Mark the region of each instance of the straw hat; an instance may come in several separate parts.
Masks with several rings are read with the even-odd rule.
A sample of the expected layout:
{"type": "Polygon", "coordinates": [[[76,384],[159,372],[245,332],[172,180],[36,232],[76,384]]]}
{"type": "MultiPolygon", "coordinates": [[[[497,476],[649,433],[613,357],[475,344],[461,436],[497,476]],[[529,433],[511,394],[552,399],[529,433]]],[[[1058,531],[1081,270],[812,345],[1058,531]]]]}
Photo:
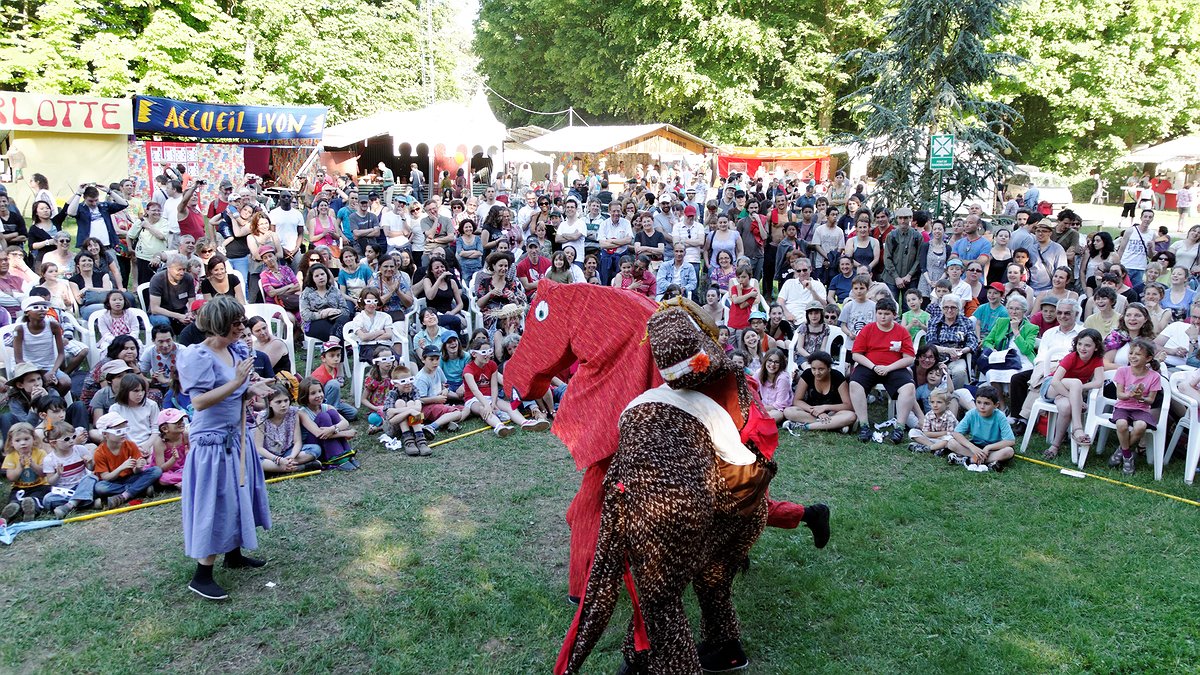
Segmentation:
{"type": "Polygon", "coordinates": [[[500,320],[511,318],[518,318],[524,315],[527,309],[525,305],[514,303],[508,303],[499,309],[488,312],[488,316],[500,320]]]}

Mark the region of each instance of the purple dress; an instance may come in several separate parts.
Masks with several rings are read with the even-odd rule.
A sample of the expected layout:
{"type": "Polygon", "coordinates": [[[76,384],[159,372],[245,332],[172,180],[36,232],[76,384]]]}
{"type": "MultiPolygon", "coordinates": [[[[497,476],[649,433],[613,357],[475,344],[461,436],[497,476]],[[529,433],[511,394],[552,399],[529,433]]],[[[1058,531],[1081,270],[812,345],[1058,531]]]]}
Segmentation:
{"type": "MultiPolygon", "coordinates": [[[[189,426],[190,446],[181,485],[183,529],[186,556],[197,559],[227,552],[239,547],[257,549],[256,527],[270,528],[270,519],[264,474],[253,447],[253,434],[248,431],[244,435],[247,445],[245,449],[240,447],[243,436],[242,397],[248,386],[247,381],[224,400],[204,410],[196,410],[189,426]],[[245,485],[239,485],[239,473],[245,470],[245,485]]],[[[227,383],[235,376],[235,367],[225,365],[209,347],[202,343],[181,348],[178,358],[178,371],[182,391],[193,399],[227,383]]],[[[242,343],[234,343],[229,349],[235,364],[250,356],[247,349],[242,343]]]]}

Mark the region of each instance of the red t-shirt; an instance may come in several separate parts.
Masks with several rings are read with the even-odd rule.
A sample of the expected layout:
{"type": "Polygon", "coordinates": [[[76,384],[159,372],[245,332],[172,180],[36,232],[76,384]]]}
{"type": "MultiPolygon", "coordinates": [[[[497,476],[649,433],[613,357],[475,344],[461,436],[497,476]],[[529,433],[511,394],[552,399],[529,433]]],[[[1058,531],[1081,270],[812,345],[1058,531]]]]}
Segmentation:
{"type": "MultiPolygon", "coordinates": [[[[141,459],[141,452],[135,443],[127,439],[122,442],[116,454],[112,453],[106,444],[101,444],[94,453],[94,472],[97,477],[105,473],[113,471],[128,459],[141,459]]],[[[118,474],[118,478],[125,478],[133,473],[133,469],[125,469],[118,474]]]]}
{"type": "Polygon", "coordinates": [[[224,213],[229,206],[229,203],[218,198],[209,203],[207,210],[207,219],[211,220],[215,216],[220,213],[224,213]]]}
{"type": "Polygon", "coordinates": [[[898,361],[905,356],[915,356],[915,351],[909,331],[898,323],[894,323],[890,331],[884,332],[873,322],[865,326],[854,339],[853,353],[864,354],[874,365],[888,366],[898,361]],[[899,342],[899,350],[892,350],[892,342],[899,342]]]}
{"type": "MultiPolygon", "coordinates": [[[[463,373],[464,377],[468,374],[472,375],[481,394],[485,397],[490,397],[492,392],[492,381],[499,368],[495,361],[490,361],[482,367],[478,366],[473,359],[463,368],[463,373]]],[[[469,387],[465,387],[465,400],[469,401],[474,398],[473,393],[469,387]]]]}
{"type": "Polygon", "coordinates": [[[543,277],[551,265],[550,259],[546,256],[539,256],[537,264],[533,264],[527,255],[517,264],[516,273],[519,279],[531,283],[535,283],[543,277]]]}
{"type": "Polygon", "coordinates": [[[1090,382],[1094,376],[1096,368],[1103,365],[1103,357],[1099,355],[1094,355],[1088,362],[1083,362],[1078,356],[1076,352],[1073,351],[1060,359],[1059,366],[1065,369],[1065,378],[1077,379],[1085,383],[1090,382]]]}

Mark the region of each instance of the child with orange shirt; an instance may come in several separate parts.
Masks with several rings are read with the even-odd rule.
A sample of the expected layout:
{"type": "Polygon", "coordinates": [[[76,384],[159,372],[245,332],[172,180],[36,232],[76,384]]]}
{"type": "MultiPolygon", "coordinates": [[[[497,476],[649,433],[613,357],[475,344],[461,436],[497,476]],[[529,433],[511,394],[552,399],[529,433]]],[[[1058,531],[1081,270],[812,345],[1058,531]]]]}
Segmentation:
{"type": "Polygon", "coordinates": [[[325,404],[335,407],[341,416],[350,422],[356,420],[359,412],[352,406],[340,400],[341,388],[345,383],[347,378],[343,370],[343,359],[344,349],[338,340],[331,340],[323,343],[320,359],[321,365],[312,371],[311,376],[323,385],[324,399],[325,404]]]}
{"type": "Polygon", "coordinates": [[[148,492],[162,474],[162,470],[152,464],[142,453],[137,444],[127,438],[128,422],[117,413],[107,413],[97,420],[96,427],[103,437],[103,442],[93,454],[94,472],[98,479],[93,491],[96,497],[107,497],[107,508],[118,508],[131,499],[148,492]]]}

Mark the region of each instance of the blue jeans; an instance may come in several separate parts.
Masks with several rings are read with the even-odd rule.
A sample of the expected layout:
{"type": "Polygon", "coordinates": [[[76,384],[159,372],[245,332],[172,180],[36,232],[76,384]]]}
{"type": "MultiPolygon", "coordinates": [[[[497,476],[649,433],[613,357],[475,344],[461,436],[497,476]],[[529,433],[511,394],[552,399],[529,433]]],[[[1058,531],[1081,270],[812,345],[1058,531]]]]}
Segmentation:
{"type": "Polygon", "coordinates": [[[141,495],[161,477],[163,471],[158,467],[149,467],[139,472],[135,472],[124,478],[118,478],[110,481],[98,480],[93,489],[94,495],[98,497],[102,497],[127,493],[133,497],[141,495]]]}
{"type": "Polygon", "coordinates": [[[600,262],[599,273],[601,281],[605,285],[609,285],[616,273],[619,273],[619,262],[624,253],[609,253],[602,250],[600,253],[600,262]]]}
{"type": "Polygon", "coordinates": [[[322,458],[322,446],[315,444],[304,444],[301,449],[301,453],[306,453],[318,461],[322,458]]]}
{"type": "Polygon", "coordinates": [[[1136,287],[1142,284],[1145,272],[1145,270],[1141,270],[1129,268],[1127,272],[1133,287],[1136,287]]]}
{"type": "Polygon", "coordinates": [[[357,419],[358,411],[352,406],[340,400],[340,387],[337,380],[333,379],[326,384],[323,389],[325,398],[324,403],[331,406],[335,407],[342,416],[348,421],[353,421],[357,419]]]}
{"type": "Polygon", "coordinates": [[[97,478],[93,475],[87,475],[76,486],[74,494],[69,498],[56,494],[50,494],[43,501],[45,508],[52,509],[64,504],[69,501],[86,504],[92,502],[94,498],[94,489],[98,482],[97,478]]]}
{"type": "MultiPolygon", "coordinates": [[[[229,258],[228,262],[230,266],[241,274],[243,280],[248,283],[250,279],[250,256],[244,256],[239,258],[229,258]]],[[[245,295],[250,296],[248,287],[245,295]]]]}

